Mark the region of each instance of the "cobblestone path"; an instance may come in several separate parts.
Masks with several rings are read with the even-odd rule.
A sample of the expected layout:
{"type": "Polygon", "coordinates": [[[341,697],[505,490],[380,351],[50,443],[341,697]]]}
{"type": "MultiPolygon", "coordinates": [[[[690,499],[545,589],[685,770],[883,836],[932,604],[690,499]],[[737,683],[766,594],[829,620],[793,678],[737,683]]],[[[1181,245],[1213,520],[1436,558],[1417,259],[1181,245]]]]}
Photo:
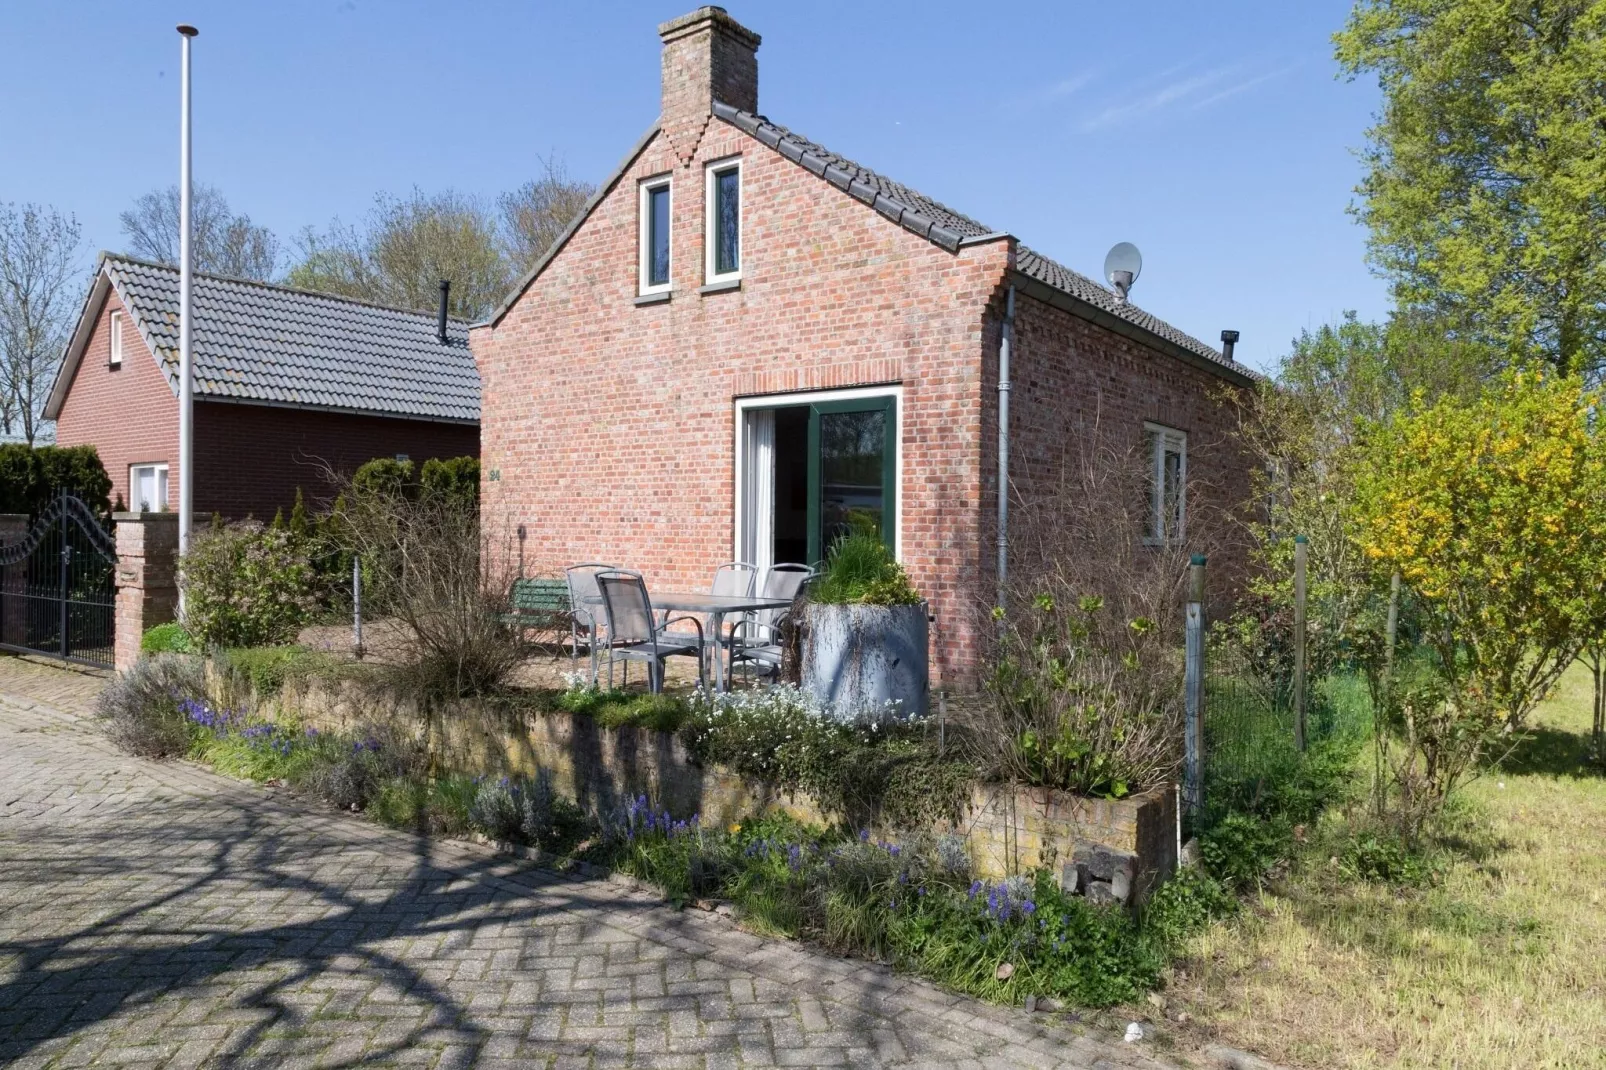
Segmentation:
{"type": "Polygon", "coordinates": [[[672,910],[612,881],[571,879],[463,845],[426,840],[311,807],[283,793],[230,781],[183,763],[150,763],[125,756],[105,743],[85,714],[105,679],[0,656],[0,1064],[21,1067],[367,1066],[612,1067],[862,1066],[1160,1068],[1134,1047],[1078,1035],[1022,1011],[984,1006],[872,967],[745,934],[719,916],[672,910]]]}

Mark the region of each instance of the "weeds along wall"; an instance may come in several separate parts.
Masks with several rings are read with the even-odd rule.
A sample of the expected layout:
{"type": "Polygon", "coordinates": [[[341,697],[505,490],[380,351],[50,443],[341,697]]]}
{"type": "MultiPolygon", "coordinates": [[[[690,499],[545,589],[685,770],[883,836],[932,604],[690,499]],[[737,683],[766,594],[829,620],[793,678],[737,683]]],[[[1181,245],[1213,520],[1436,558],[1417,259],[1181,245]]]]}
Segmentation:
{"type": "MultiPolygon", "coordinates": [[[[702,823],[725,825],[777,810],[809,823],[830,824],[835,818],[804,792],[788,793],[716,765],[698,765],[675,734],[638,727],[609,728],[584,715],[517,708],[491,700],[461,700],[426,717],[413,702],[388,695],[377,697],[370,682],[347,677],[296,676],[273,695],[240,695],[226,674],[208,669],[213,700],[226,706],[250,702],[262,716],[332,731],[358,735],[379,716],[415,727],[441,771],[490,776],[550,774],[555,788],[589,810],[611,814],[642,794],[679,819],[701,814],[702,823]]],[[[1175,791],[1168,787],[1120,800],[1091,799],[1046,789],[977,784],[959,823],[931,830],[965,835],[978,875],[995,879],[1050,866],[1085,892],[1111,883],[1111,858],[1130,886],[1130,897],[1138,902],[1177,868],[1175,791]]]]}

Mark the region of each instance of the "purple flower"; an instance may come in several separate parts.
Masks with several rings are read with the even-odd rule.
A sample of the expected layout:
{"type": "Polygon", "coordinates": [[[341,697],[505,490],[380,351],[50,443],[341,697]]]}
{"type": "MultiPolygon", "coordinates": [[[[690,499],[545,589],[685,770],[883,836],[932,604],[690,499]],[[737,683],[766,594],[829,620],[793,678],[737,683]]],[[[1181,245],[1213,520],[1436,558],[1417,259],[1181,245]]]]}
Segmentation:
{"type": "Polygon", "coordinates": [[[971,885],[968,892],[968,899],[974,900],[984,887],[984,883],[980,880],[974,880],[971,885]]]}

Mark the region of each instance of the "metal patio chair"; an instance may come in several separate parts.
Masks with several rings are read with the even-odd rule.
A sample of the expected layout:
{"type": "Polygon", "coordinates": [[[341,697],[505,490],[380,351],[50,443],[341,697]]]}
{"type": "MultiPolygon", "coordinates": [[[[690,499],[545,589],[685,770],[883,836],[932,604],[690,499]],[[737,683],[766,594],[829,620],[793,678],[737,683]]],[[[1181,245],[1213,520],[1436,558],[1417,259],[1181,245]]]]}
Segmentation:
{"type": "MultiPolygon", "coordinates": [[[[729,639],[730,672],[727,677],[733,678],[738,664],[744,665],[752,673],[760,676],[779,675],[783,654],[779,629],[781,624],[791,612],[791,605],[783,608],[758,611],[736,625],[729,639]]],[[[785,563],[772,566],[765,572],[759,595],[766,598],[784,598],[794,602],[800,592],[815,575],[815,569],[803,564],[785,563]]]]}
{"type": "MultiPolygon", "coordinates": [[[[710,590],[710,594],[743,597],[751,596],[754,592],[759,570],[751,563],[732,561],[720,565],[716,568],[710,590]]],[[[724,622],[725,635],[712,634],[712,617],[704,618],[705,638],[711,657],[721,657],[723,649],[728,645],[730,632],[737,621],[728,615],[724,622]]]]}
{"type": "Polygon", "coordinates": [[[644,661],[648,664],[649,690],[656,694],[662,691],[666,659],[672,656],[688,656],[697,658],[700,685],[707,686],[703,655],[704,637],[702,622],[695,616],[666,617],[662,623],[657,623],[645,583],[640,574],[622,570],[610,570],[595,573],[605,613],[607,632],[605,646],[609,660],[609,687],[613,685],[613,664],[615,660],[625,660],[625,683],[628,684],[628,663],[632,660],[644,661]],[[679,622],[689,622],[696,627],[695,634],[669,631],[669,626],[679,622]]]}
{"type": "Polygon", "coordinates": [[[613,571],[623,571],[619,565],[600,563],[582,563],[566,567],[565,573],[572,610],[571,629],[571,663],[578,661],[578,647],[581,640],[580,628],[585,628],[590,660],[590,678],[593,688],[598,683],[598,662],[599,619],[601,613],[600,592],[596,580],[598,573],[613,571]]]}

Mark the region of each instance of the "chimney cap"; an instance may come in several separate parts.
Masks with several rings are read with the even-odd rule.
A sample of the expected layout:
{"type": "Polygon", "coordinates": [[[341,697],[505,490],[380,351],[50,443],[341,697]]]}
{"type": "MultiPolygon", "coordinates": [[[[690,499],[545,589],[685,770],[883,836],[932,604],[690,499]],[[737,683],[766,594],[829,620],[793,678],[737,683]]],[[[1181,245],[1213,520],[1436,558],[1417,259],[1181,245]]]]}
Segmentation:
{"type": "Polygon", "coordinates": [[[1221,333],[1220,338],[1223,343],[1234,344],[1240,340],[1240,333],[1238,330],[1224,329],[1221,333]]]}
{"type": "Polygon", "coordinates": [[[697,31],[708,23],[746,42],[756,50],[761,43],[760,35],[744,26],[731,17],[723,7],[707,5],[687,14],[660,24],[658,28],[659,37],[666,43],[697,31]]]}

